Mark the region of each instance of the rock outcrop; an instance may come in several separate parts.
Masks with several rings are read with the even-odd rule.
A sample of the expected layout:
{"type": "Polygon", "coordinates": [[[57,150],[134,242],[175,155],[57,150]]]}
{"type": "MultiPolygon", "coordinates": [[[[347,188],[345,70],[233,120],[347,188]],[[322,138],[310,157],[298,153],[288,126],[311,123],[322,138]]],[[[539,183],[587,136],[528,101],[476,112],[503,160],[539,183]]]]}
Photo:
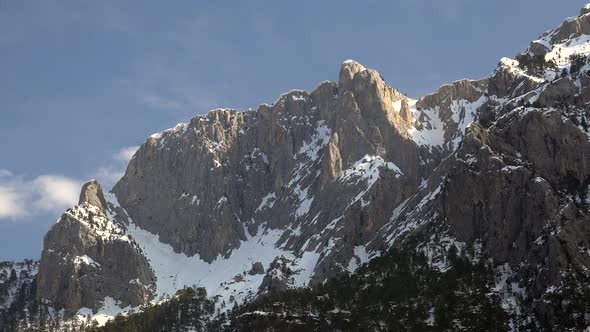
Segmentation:
{"type": "Polygon", "coordinates": [[[152,298],[150,287],[154,282],[154,277],[147,260],[136,247],[132,239],[125,235],[124,225],[114,222],[107,213],[108,208],[99,183],[94,180],[83,186],[79,205],[65,212],[44,238],[44,248],[37,278],[37,296],[41,303],[45,303],[55,308],[66,309],[66,315],[72,315],[82,308],[88,308],[95,311],[103,306],[106,297],[117,300],[121,307],[142,305],[152,298]]]}
{"type": "Polygon", "coordinates": [[[101,186],[99,182],[95,180],[92,180],[83,185],[81,192],[78,205],[82,205],[87,204],[95,207],[99,209],[103,214],[106,213],[107,205],[101,186]]]}

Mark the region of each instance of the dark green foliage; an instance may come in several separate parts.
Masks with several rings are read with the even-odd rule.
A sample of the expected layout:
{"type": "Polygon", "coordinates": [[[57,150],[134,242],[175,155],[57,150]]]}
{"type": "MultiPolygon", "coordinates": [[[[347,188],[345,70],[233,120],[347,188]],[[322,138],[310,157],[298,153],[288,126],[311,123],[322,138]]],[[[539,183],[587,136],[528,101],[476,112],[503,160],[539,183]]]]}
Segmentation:
{"type": "Polygon", "coordinates": [[[519,54],[516,58],[517,61],[519,61],[519,67],[524,70],[529,74],[537,76],[541,76],[546,69],[556,71],[558,70],[557,66],[554,61],[546,62],[544,55],[532,55],[528,54],[519,54]]]}
{"type": "MultiPolygon", "coordinates": [[[[23,322],[32,322],[39,314],[39,307],[38,303],[35,299],[36,295],[36,277],[30,281],[23,281],[16,290],[16,293],[10,306],[5,309],[0,309],[0,331],[10,331],[15,329],[23,322]]],[[[12,270],[8,281],[4,284],[0,284],[0,291],[3,293],[8,294],[8,290],[2,287],[14,285],[18,280],[15,270],[12,270]]]]}
{"type": "Polygon", "coordinates": [[[543,296],[541,305],[537,307],[537,315],[540,319],[543,325],[548,325],[553,324],[554,331],[581,331],[586,329],[588,325],[587,315],[588,307],[590,304],[590,278],[586,272],[577,268],[570,268],[562,273],[564,277],[559,286],[554,291],[549,291],[543,296]]]}
{"type": "Polygon", "coordinates": [[[205,289],[201,288],[187,288],[178,291],[175,297],[166,302],[145,308],[142,312],[126,316],[117,316],[114,320],[109,322],[103,327],[93,327],[86,330],[96,332],[145,331],[186,331],[188,328],[199,331],[204,330],[208,322],[208,318],[214,311],[214,305],[212,301],[208,299],[205,289]]]}
{"type": "Polygon", "coordinates": [[[572,77],[576,78],[580,72],[581,68],[585,65],[588,59],[589,58],[585,55],[579,54],[573,54],[569,57],[570,63],[571,61],[570,71],[569,71],[572,77]]]}
{"type": "Polygon", "coordinates": [[[125,317],[120,316],[102,328],[89,328],[88,331],[182,331],[189,327],[195,330],[216,331],[368,331],[448,331],[460,329],[471,330],[501,331],[506,330],[508,317],[500,307],[500,298],[492,291],[493,279],[491,267],[485,264],[473,264],[459,256],[457,248],[452,246],[447,254],[452,267],[444,273],[430,267],[423,254],[398,251],[376,258],[359,268],[356,273],[344,275],[312,288],[294,289],[279,293],[268,294],[250,303],[240,306],[235,305],[230,312],[221,314],[213,322],[205,319],[214,312],[213,302],[207,300],[204,290],[185,289],[168,302],[147,308],[143,312],[125,317]]]}
{"type": "Polygon", "coordinates": [[[459,329],[472,330],[503,331],[507,329],[508,315],[501,309],[499,296],[492,291],[493,277],[492,267],[482,263],[473,264],[459,256],[456,247],[452,246],[447,256],[453,267],[443,273],[430,267],[424,255],[415,252],[399,251],[373,259],[352,274],[333,279],[312,289],[297,289],[275,294],[269,294],[241,307],[231,318],[231,331],[299,331],[303,330],[330,331],[334,330],[355,331],[451,331],[459,329]]]}
{"type": "Polygon", "coordinates": [[[568,76],[569,72],[567,69],[568,68],[563,68],[563,69],[560,76],[562,78],[564,78],[568,76]]]}

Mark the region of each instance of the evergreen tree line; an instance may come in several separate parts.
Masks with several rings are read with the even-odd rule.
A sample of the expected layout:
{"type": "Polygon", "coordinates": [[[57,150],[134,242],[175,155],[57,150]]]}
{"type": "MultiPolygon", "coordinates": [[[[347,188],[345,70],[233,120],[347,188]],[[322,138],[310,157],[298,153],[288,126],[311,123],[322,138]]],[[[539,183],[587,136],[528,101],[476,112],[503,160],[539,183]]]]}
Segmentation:
{"type": "Polygon", "coordinates": [[[205,330],[209,321],[209,317],[214,313],[214,303],[208,298],[205,288],[185,288],[178,291],[175,297],[163,303],[148,307],[138,313],[127,316],[120,315],[102,327],[93,326],[87,329],[87,331],[94,332],[124,332],[147,331],[156,332],[160,331],[165,332],[188,331],[201,331],[205,330]]]}
{"type": "MultiPolygon", "coordinates": [[[[34,308],[26,300],[35,289],[34,285],[24,286],[15,300],[14,310],[23,310],[14,317],[26,320],[34,315],[47,317],[31,331],[82,331],[99,332],[122,331],[364,331],[507,331],[511,320],[516,318],[502,309],[502,300],[495,287],[494,270],[491,261],[466,259],[473,250],[468,247],[461,252],[452,244],[446,254],[447,268],[435,269],[421,250],[397,248],[364,264],[353,273],[342,275],[310,288],[302,288],[266,294],[251,302],[238,306],[235,302],[233,309],[212,319],[216,306],[203,288],[184,288],[168,301],[144,308],[141,312],[125,316],[120,315],[102,327],[75,322],[64,325],[42,312],[43,306],[34,308]]],[[[560,290],[537,300],[529,299],[521,303],[524,308],[538,307],[530,301],[540,301],[547,304],[545,311],[532,313],[538,317],[530,321],[530,325],[521,328],[534,330],[539,327],[537,322],[552,321],[559,330],[570,330],[583,327],[586,322],[585,314],[590,296],[590,281],[582,271],[569,270],[560,290]],[[547,320],[538,315],[546,315],[547,320]]],[[[29,329],[17,328],[18,321],[11,320],[5,330],[29,331],[29,329]]],[[[418,240],[413,238],[407,248],[416,248],[418,240]]],[[[1,317],[15,316],[13,312],[1,317]]]]}
{"type": "MultiPolygon", "coordinates": [[[[545,56],[543,55],[533,55],[527,53],[523,54],[519,54],[516,59],[519,63],[519,67],[529,74],[536,76],[543,76],[545,70],[550,70],[556,72],[559,70],[557,64],[552,60],[546,61],[545,56]]],[[[575,79],[582,74],[590,77],[590,70],[582,73],[582,69],[589,61],[588,55],[578,54],[571,54],[568,59],[571,64],[569,70],[567,68],[563,68],[560,74],[560,77],[565,77],[570,75],[575,79]]]]}
{"type": "Polygon", "coordinates": [[[228,331],[451,331],[464,330],[507,331],[509,316],[500,306],[501,298],[491,289],[495,286],[492,266],[487,262],[472,263],[458,254],[457,248],[452,246],[448,253],[449,269],[443,272],[431,267],[423,253],[414,251],[395,250],[388,254],[374,259],[361,267],[354,273],[336,278],[310,289],[295,289],[275,294],[269,294],[242,306],[231,316],[228,331]]]}
{"type": "Polygon", "coordinates": [[[266,294],[254,301],[240,306],[235,304],[232,310],[218,316],[213,320],[209,319],[214,312],[214,303],[208,298],[204,289],[185,288],[169,301],[149,307],[138,313],[126,316],[119,316],[102,327],[87,327],[82,330],[94,332],[130,331],[444,331],[469,330],[506,331],[509,317],[500,305],[501,298],[492,290],[495,284],[492,266],[488,261],[470,262],[452,245],[446,256],[450,266],[443,272],[431,267],[425,255],[418,251],[396,249],[363,265],[354,273],[343,275],[311,288],[292,289],[283,292],[266,294]]]}

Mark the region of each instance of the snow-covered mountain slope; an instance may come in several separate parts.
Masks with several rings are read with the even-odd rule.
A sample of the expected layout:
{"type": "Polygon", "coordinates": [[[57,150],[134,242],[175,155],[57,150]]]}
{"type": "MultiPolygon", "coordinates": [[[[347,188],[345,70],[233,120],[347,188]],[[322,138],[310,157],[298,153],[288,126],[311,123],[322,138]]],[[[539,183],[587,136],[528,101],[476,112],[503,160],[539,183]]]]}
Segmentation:
{"type": "Polygon", "coordinates": [[[584,52],[590,47],[590,15],[585,7],[578,17],[568,19],[558,28],[543,35],[514,59],[502,58],[493,74],[481,80],[462,80],[445,85],[433,94],[413,100],[386,84],[377,72],[349,59],[342,64],[337,82],[323,82],[312,92],[294,90],[280,96],[272,105],[264,104],[246,113],[222,108],[149,137],[132,158],[123,178],[106,195],[94,180],[84,186],[79,205],[66,211],[46,236],[37,282],[37,298],[49,307],[64,311],[65,317],[94,318],[102,323],[119,312],[129,312],[166,299],[185,286],[205,287],[219,313],[269,292],[321,284],[330,278],[354,271],[363,263],[391,249],[409,245],[426,256],[428,264],[441,273],[450,270],[449,250],[459,248],[459,255],[470,260],[489,260],[494,267],[497,292],[514,328],[563,324],[562,317],[586,317],[579,304],[584,302],[584,282],[588,279],[590,230],[588,225],[590,85],[590,65],[584,52]],[[576,306],[556,300],[567,295],[576,306]]]}

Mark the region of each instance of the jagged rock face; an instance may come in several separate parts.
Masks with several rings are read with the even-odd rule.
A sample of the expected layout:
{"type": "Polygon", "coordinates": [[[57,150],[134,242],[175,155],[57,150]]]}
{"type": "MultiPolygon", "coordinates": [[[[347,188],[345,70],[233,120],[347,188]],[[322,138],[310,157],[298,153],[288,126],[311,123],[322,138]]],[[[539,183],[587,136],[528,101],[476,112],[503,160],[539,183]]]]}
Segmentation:
{"type": "Polygon", "coordinates": [[[155,281],[147,260],[136,248],[132,239],[124,235],[124,228],[112,222],[106,214],[107,205],[98,182],[92,181],[83,186],[79,205],[67,211],[45,236],[44,245],[37,281],[38,289],[37,296],[41,303],[46,303],[55,308],[65,308],[67,315],[72,315],[82,308],[96,310],[102,306],[105,296],[117,299],[123,307],[128,305],[135,306],[146,303],[152,296],[149,287],[155,281]]]}
{"type": "MultiPolygon", "coordinates": [[[[414,100],[387,85],[378,73],[353,61],[343,62],[337,82],[323,82],[313,92],[290,91],[273,103],[245,113],[221,108],[148,138],[131,160],[125,174],[106,198],[97,182],[91,182],[83,187],[79,206],[65,213],[47,234],[38,279],[38,297],[72,313],[82,307],[98,309],[106,296],[135,307],[190,283],[203,284],[214,297],[233,302],[251,299],[257,294],[312,284],[353,269],[385,250],[401,245],[410,236],[425,240],[415,244],[416,250],[423,251],[432,265],[444,271],[449,249],[457,245],[466,256],[493,259],[503,277],[497,291],[504,292],[507,310],[514,315],[513,323],[528,321],[532,312],[549,324],[560,316],[544,304],[549,286],[558,294],[566,280],[577,280],[589,268],[590,142],[588,131],[590,88],[586,62],[575,77],[548,68],[530,73],[516,60],[503,58],[492,76],[478,81],[462,80],[442,87],[433,94],[414,100]],[[509,297],[518,295],[528,300],[521,308],[509,297]]],[[[538,40],[526,51],[536,55],[542,45],[546,60],[561,59],[556,52],[573,53],[588,33],[586,12],[538,40]],[[568,32],[578,43],[569,43],[565,36],[568,32]]],[[[571,68],[571,62],[556,62],[559,70],[571,68]]]]}
{"type": "Polygon", "coordinates": [[[570,18],[563,22],[559,28],[547,32],[542,35],[540,39],[531,42],[528,51],[532,54],[545,56],[554,46],[568,41],[572,41],[581,36],[588,35],[590,34],[590,11],[590,7],[586,6],[581,9],[579,16],[570,18]]]}
{"type": "MultiPolygon", "coordinates": [[[[516,280],[521,280],[520,287],[527,289],[527,295],[535,305],[530,310],[536,313],[543,325],[552,324],[559,314],[549,312],[543,299],[548,295],[546,291],[551,287],[559,288],[564,284],[571,271],[586,271],[590,263],[590,256],[585,249],[590,238],[588,199],[590,148],[589,136],[583,133],[557,110],[525,109],[509,114],[487,130],[474,125],[447,174],[440,197],[441,203],[440,215],[458,240],[468,243],[478,242],[482,244],[483,251],[499,264],[507,263],[515,270],[516,280]]],[[[583,284],[584,279],[576,279],[583,284]]]]}
{"type": "MultiPolygon", "coordinates": [[[[206,261],[211,262],[220,255],[227,255],[264,223],[272,229],[298,228],[301,235],[285,233],[281,245],[294,250],[305,250],[336,236],[331,231],[308,242],[309,247],[301,248],[308,238],[317,234],[335,219],[341,218],[343,226],[340,232],[352,246],[360,244],[379,228],[389,212],[377,204],[363,212],[366,223],[358,226],[361,210],[353,205],[361,201],[356,196],[366,188],[366,183],[352,176],[341,178],[342,173],[356,164],[371,166],[375,172],[390,159],[396,171],[381,176],[392,181],[381,181],[374,200],[400,202],[416,187],[427,172],[427,164],[419,165],[421,156],[418,146],[406,137],[408,124],[393,109],[393,103],[404,98],[400,93],[386,85],[376,72],[353,62],[346,62],[342,67],[339,84],[324,83],[311,93],[296,91],[284,95],[272,106],[263,105],[255,112],[242,113],[230,110],[217,110],[204,117],[197,117],[188,124],[152,137],[139,150],[131,162],[124,178],[113,188],[121,205],[139,226],[159,235],[162,241],[189,255],[197,254],[206,261]],[[334,201],[336,194],[343,199],[334,201]],[[261,206],[262,201],[271,207],[261,206]]],[[[436,160],[422,153],[424,160],[436,160]]]]}
{"type": "Polygon", "coordinates": [[[257,262],[253,264],[251,269],[248,273],[251,275],[264,274],[264,271],[265,273],[264,267],[261,262],[257,262]]]}
{"type": "Polygon", "coordinates": [[[526,101],[530,101],[533,96],[533,94],[526,94],[535,90],[544,80],[526,75],[524,75],[524,71],[518,67],[519,63],[518,61],[513,59],[503,58],[500,62],[498,68],[490,79],[489,86],[489,94],[498,98],[507,98],[512,99],[521,96],[526,101]]]}
{"type": "MultiPolygon", "coordinates": [[[[588,303],[583,287],[570,285],[584,285],[589,277],[590,252],[586,250],[590,234],[588,224],[590,217],[588,193],[590,181],[590,132],[587,125],[590,110],[586,102],[587,80],[583,74],[577,78],[570,75],[561,78],[550,69],[540,73],[526,73],[509,59],[503,59],[498,69],[491,77],[487,94],[491,101],[478,111],[482,124],[472,123],[461,146],[433,172],[423,190],[400,207],[399,219],[378,236],[384,239],[398,238],[407,225],[412,225],[415,233],[432,234],[438,232],[447,233],[461,242],[474,245],[498,264],[507,264],[512,270],[513,287],[520,290],[519,298],[526,299],[526,305],[513,311],[517,321],[521,324],[531,317],[536,317],[538,326],[549,326],[572,314],[574,305],[560,304],[555,298],[568,298],[571,303],[588,303]],[[537,102],[535,106],[523,105],[528,101],[537,102]]],[[[418,246],[432,252],[431,239],[418,246]]],[[[590,68],[590,63],[586,61],[580,73],[590,68]]],[[[546,59],[553,59],[549,52],[546,59]]]]}
{"type": "Polygon", "coordinates": [[[578,37],[582,35],[586,35],[590,34],[590,15],[588,15],[590,9],[585,7],[580,11],[580,15],[571,19],[566,20],[559,28],[550,32],[542,37],[549,37],[552,44],[557,44],[567,40],[573,39],[578,37]]]}
{"type": "MultiPolygon", "coordinates": [[[[564,200],[558,188],[565,188],[573,184],[572,193],[583,190],[582,184],[588,181],[588,156],[590,146],[587,137],[569,123],[564,123],[557,111],[548,114],[532,111],[525,114],[511,113],[509,118],[488,130],[474,126],[480,132],[469,136],[457,154],[457,162],[448,173],[442,197],[444,201],[444,213],[457,238],[463,241],[472,241],[477,238],[482,240],[487,253],[501,263],[506,262],[517,264],[529,254],[533,242],[538,239],[548,222],[561,218],[564,200]]],[[[569,219],[577,214],[566,213],[564,217],[569,219]]]]}
{"type": "Polygon", "coordinates": [[[418,102],[417,106],[422,109],[440,107],[444,117],[448,119],[452,116],[451,106],[454,101],[461,99],[463,99],[470,103],[473,103],[480,99],[487,87],[488,81],[486,78],[478,81],[468,80],[463,80],[455,82],[451,84],[444,85],[434,94],[422,97],[418,102]]]}

